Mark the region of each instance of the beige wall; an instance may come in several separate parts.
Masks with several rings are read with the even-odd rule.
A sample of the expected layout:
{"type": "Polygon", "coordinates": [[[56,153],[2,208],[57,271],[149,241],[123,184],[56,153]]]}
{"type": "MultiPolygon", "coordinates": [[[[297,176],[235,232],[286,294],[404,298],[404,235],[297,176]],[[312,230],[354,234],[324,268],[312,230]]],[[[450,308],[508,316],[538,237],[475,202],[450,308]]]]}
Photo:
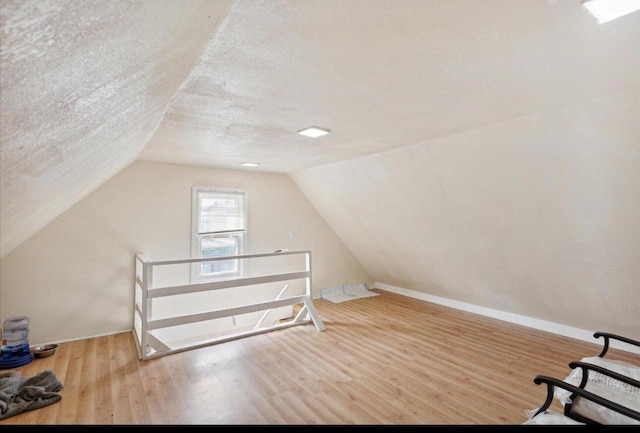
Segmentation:
{"type": "Polygon", "coordinates": [[[10,253],[1,260],[0,307],[1,320],[18,315],[28,315],[31,319],[30,343],[59,342],[132,329],[134,253],[143,252],[155,260],[190,257],[191,191],[193,186],[214,186],[246,189],[249,199],[248,253],[271,252],[280,248],[312,251],[314,295],[318,295],[320,289],[343,284],[371,281],[367,274],[332,230],[309,203],[287,175],[228,170],[220,170],[189,166],[137,161],[82,200],[10,253]],[[296,239],[290,240],[288,231],[293,228],[296,239]]]}
{"type": "Polygon", "coordinates": [[[376,281],[444,298],[591,331],[610,331],[640,339],[640,95],[637,88],[607,98],[585,101],[455,135],[365,157],[292,173],[297,184],[376,281]]]}

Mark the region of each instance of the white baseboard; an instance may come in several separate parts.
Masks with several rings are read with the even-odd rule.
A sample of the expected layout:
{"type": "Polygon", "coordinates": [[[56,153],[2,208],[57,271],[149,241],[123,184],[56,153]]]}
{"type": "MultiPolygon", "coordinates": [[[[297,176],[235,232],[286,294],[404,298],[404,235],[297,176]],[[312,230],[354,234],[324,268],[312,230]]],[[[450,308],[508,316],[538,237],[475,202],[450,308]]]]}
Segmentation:
{"type": "Polygon", "coordinates": [[[30,341],[30,346],[35,346],[47,344],[59,344],[89,339],[96,338],[124,333],[129,332],[133,332],[133,328],[127,329],[105,333],[99,334],[95,334],[79,337],[68,339],[60,340],[45,342],[34,343],[30,341]]]}
{"type": "MultiPolygon", "coordinates": [[[[595,331],[582,329],[520,315],[478,306],[446,298],[434,296],[421,292],[414,291],[383,283],[377,282],[370,286],[374,288],[444,306],[473,313],[540,330],[600,345],[601,348],[603,343],[603,338],[595,339],[593,335],[595,331]]],[[[610,339],[610,348],[614,348],[636,354],[640,354],[640,348],[616,341],[610,339]]],[[[596,330],[596,331],[607,332],[607,330],[596,330]]],[[[592,355],[596,357],[599,352],[592,355]]],[[[588,353],[584,356],[591,356],[588,353]]]]}

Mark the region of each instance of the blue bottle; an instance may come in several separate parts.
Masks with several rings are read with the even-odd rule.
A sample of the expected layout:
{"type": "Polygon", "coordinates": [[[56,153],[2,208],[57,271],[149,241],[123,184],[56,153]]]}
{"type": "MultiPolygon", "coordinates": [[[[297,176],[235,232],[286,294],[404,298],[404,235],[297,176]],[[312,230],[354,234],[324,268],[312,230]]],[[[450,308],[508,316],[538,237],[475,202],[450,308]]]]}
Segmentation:
{"type": "Polygon", "coordinates": [[[2,345],[0,351],[0,368],[4,369],[17,367],[31,362],[33,358],[30,348],[28,339],[29,335],[29,325],[30,319],[26,316],[18,316],[7,319],[3,322],[2,331],[2,345]]]}

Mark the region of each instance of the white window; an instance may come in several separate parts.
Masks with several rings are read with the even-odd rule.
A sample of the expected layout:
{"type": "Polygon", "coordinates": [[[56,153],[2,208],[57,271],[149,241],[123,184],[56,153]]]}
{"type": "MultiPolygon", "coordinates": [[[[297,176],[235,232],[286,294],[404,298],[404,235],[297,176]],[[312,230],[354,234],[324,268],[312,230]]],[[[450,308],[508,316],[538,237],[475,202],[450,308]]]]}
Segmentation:
{"type": "MultiPolygon", "coordinates": [[[[193,189],[192,257],[212,257],[231,256],[243,254],[244,246],[246,239],[246,191],[197,187],[193,189]]],[[[232,277],[242,275],[241,260],[225,260],[196,264],[193,271],[196,280],[232,277]]]]}

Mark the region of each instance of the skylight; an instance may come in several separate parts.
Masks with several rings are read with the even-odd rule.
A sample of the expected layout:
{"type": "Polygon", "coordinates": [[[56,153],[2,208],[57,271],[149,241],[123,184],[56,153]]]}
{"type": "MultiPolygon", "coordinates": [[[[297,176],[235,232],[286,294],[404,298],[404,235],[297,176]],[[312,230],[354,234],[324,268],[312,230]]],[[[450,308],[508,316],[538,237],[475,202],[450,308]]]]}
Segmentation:
{"type": "Polygon", "coordinates": [[[612,20],[631,13],[640,9],[640,0],[583,0],[581,3],[597,20],[599,24],[602,24],[612,20]]]}

